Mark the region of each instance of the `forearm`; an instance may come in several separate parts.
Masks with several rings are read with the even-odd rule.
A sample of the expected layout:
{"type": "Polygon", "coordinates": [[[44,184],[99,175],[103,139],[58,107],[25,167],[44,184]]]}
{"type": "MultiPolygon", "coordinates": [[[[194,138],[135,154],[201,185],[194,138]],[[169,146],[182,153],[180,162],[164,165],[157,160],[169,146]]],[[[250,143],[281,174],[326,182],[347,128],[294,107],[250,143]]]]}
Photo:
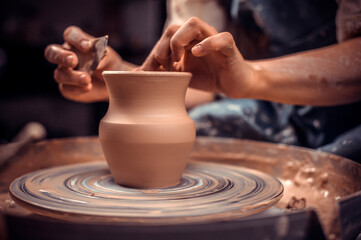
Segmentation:
{"type": "Polygon", "coordinates": [[[361,38],[355,38],[355,39],[323,48],[278,58],[260,61],[250,61],[248,62],[254,71],[254,85],[251,91],[247,97],[291,104],[323,106],[341,104],[353,102],[361,99],[361,38]]]}
{"type": "Polygon", "coordinates": [[[133,64],[122,59],[116,51],[110,47],[107,47],[107,54],[106,56],[101,63],[99,67],[99,68],[101,71],[101,72],[105,70],[112,71],[132,71],[133,69],[138,67],[137,65],[133,64]]]}
{"type": "Polygon", "coordinates": [[[132,63],[128,62],[124,60],[123,59],[121,63],[122,67],[122,71],[131,71],[138,67],[140,67],[132,63]]]}
{"type": "Polygon", "coordinates": [[[196,106],[210,102],[214,100],[214,94],[210,92],[207,92],[191,88],[188,88],[186,94],[185,100],[185,104],[187,109],[190,109],[196,106]]]}

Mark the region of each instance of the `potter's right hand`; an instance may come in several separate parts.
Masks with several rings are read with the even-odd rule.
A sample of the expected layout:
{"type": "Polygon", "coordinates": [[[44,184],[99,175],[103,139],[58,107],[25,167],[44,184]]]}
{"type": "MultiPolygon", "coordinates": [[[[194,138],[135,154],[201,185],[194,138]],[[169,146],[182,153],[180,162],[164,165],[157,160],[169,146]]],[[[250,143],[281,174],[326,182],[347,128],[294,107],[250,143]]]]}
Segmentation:
{"type": "Polygon", "coordinates": [[[84,52],[90,51],[90,40],[95,38],[84,32],[80,28],[73,26],[69,26],[64,32],[63,36],[65,41],[63,45],[52,44],[46,47],[45,52],[45,58],[50,62],[58,65],[54,72],[54,80],[58,83],[60,92],[65,98],[76,101],[87,102],[104,101],[108,99],[108,95],[106,87],[101,74],[105,70],[122,70],[122,59],[112,48],[108,47],[107,48],[106,56],[102,59],[96,70],[90,75],[86,72],[82,71],[78,71],[74,69],[78,64],[78,58],[74,51],[70,50],[75,48],[79,51],[84,52]]]}

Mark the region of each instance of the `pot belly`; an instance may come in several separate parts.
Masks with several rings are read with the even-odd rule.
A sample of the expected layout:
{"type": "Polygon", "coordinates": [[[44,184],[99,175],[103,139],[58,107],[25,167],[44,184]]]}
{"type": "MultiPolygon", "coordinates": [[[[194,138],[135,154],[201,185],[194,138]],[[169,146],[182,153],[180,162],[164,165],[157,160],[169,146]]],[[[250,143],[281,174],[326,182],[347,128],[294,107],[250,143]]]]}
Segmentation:
{"type": "Polygon", "coordinates": [[[193,146],[195,139],[195,128],[192,121],[172,124],[151,124],[147,125],[127,124],[119,124],[109,123],[102,121],[99,130],[99,137],[105,157],[113,177],[118,184],[132,187],[145,188],[158,188],[176,185],[180,179],[188,161],[190,152],[193,146]]]}

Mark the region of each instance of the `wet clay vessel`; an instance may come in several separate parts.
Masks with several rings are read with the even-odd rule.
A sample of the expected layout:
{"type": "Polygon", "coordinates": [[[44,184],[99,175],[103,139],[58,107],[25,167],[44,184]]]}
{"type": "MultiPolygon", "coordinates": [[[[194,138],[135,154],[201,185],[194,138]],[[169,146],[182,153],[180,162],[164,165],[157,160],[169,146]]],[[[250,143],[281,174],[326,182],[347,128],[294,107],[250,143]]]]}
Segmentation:
{"type": "Polygon", "coordinates": [[[186,165],[195,140],[195,128],[194,123],[187,113],[185,107],[185,94],[191,77],[191,73],[163,72],[104,71],[103,75],[109,94],[109,107],[99,126],[99,139],[108,165],[115,182],[121,185],[139,188],[161,188],[175,185],[179,182],[186,165]]]}

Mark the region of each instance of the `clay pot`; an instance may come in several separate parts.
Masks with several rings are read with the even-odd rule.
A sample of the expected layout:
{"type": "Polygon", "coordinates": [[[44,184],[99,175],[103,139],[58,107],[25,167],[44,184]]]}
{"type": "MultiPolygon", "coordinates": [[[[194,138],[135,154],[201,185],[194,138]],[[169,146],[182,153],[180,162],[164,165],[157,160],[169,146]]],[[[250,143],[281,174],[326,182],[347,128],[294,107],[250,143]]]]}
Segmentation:
{"type": "Polygon", "coordinates": [[[185,93],[191,77],[191,73],[169,72],[154,72],[104,71],[103,75],[109,94],[109,106],[108,111],[101,121],[99,128],[99,137],[105,157],[112,175],[116,182],[121,185],[140,188],[161,188],[176,185],[179,181],[185,168],[195,140],[195,128],[193,120],[188,115],[185,108],[185,93]]]}

